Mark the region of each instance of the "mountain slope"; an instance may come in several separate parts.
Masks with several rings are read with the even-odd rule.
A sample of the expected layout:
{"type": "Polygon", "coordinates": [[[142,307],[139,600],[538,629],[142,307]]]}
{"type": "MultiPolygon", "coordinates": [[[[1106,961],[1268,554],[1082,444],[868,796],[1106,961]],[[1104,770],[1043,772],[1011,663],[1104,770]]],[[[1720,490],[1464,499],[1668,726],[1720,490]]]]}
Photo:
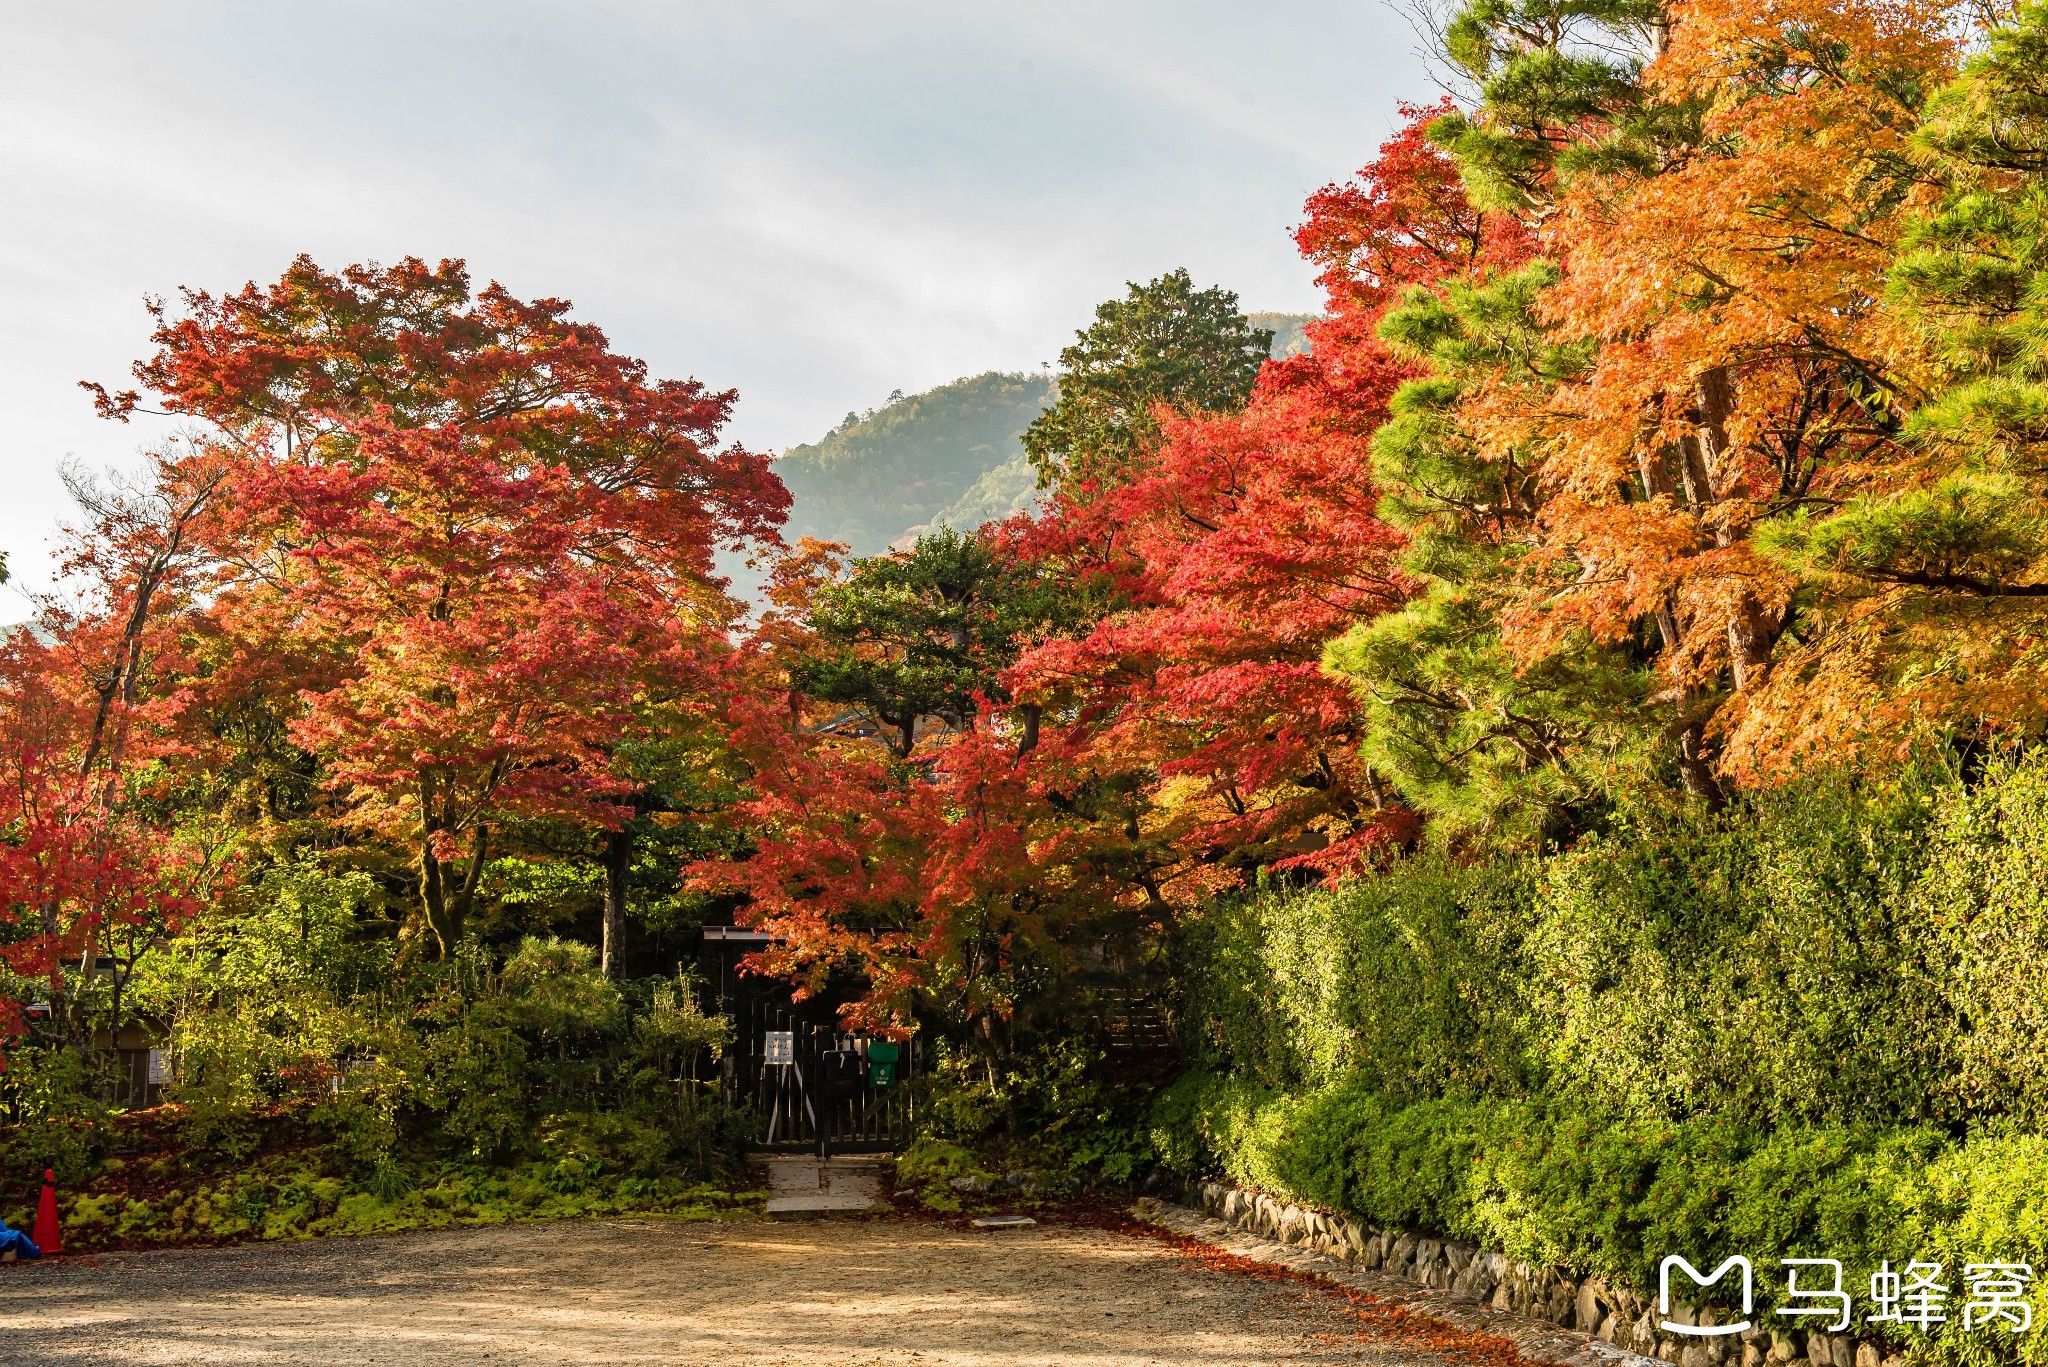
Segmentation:
{"type": "Polygon", "coordinates": [[[914,537],[942,524],[960,532],[970,532],[988,522],[1000,520],[1031,506],[1038,494],[1037,471],[1022,453],[984,473],[951,505],[934,516],[930,522],[909,528],[898,541],[914,537]]]}
{"type": "Polygon", "coordinates": [[[968,531],[980,521],[963,522],[967,506],[995,508],[1013,501],[1018,493],[1002,480],[987,488],[978,487],[991,472],[1023,461],[1019,435],[1051,399],[1050,377],[992,372],[962,379],[915,396],[899,398],[864,416],[848,414],[850,421],[816,443],[792,448],[773,464],[796,498],[785,536],[791,541],[803,535],[848,542],[857,556],[879,554],[911,528],[927,525],[944,512],[950,524],[968,531]]]}
{"type": "Polygon", "coordinates": [[[1271,330],[1274,334],[1269,354],[1276,359],[1282,359],[1305,352],[1310,348],[1304,326],[1315,319],[1316,315],[1267,312],[1254,312],[1246,316],[1253,327],[1271,330]]]}
{"type": "MultiPolygon", "coordinates": [[[[806,535],[850,544],[855,555],[873,555],[941,523],[964,533],[1028,507],[1037,494],[1036,473],[1025,458],[1018,438],[1053,398],[1054,384],[1048,376],[988,371],[906,398],[895,394],[885,406],[864,415],[850,413],[840,427],[817,442],[789,449],[773,466],[796,497],[785,535],[790,542],[806,535]]],[[[1253,313],[1251,323],[1274,331],[1272,355],[1283,358],[1308,349],[1303,327],[1312,315],[1253,313]]]]}

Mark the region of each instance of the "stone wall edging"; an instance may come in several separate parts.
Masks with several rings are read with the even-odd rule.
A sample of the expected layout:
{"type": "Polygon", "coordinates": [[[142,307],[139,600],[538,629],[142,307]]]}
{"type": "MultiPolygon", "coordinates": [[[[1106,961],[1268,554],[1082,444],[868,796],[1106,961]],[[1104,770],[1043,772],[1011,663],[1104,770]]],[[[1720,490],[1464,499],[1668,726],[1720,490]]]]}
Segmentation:
{"type": "MultiPolygon", "coordinates": [[[[1470,1244],[1405,1230],[1385,1229],[1226,1183],[1205,1181],[1188,1190],[1186,1203],[1230,1224],[1289,1245],[1299,1245],[1505,1311],[1586,1333],[1618,1347],[1682,1367],[1903,1367],[1904,1355],[1883,1342],[1818,1331],[1766,1330],[1757,1325],[1734,1335],[1690,1339],[1660,1331],[1656,1300],[1597,1277],[1576,1278],[1562,1268],[1532,1266],[1470,1244]]],[[[1674,1306],[1671,1321],[1692,1325],[1731,1323],[1734,1317],[1710,1307],[1674,1306]]]]}

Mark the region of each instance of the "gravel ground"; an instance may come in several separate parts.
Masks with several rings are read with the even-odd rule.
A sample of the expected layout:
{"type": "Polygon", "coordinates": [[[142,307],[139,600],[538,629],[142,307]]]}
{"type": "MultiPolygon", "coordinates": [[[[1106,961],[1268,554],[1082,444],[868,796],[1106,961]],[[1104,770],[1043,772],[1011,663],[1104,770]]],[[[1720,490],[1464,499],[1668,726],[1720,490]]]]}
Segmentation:
{"type": "Polygon", "coordinates": [[[1139,1366],[1143,1363],[1235,1367],[1302,1361],[1376,1361],[1387,1367],[1442,1367],[1436,1356],[1363,1343],[1332,1298],[1186,1261],[1144,1237],[1051,1226],[985,1233],[899,1218],[843,1218],[725,1223],[599,1222],[519,1225],[191,1251],[104,1255],[0,1268],[0,1363],[127,1364],[549,1364],[716,1363],[724,1367],[899,1367],[1139,1366]]]}
{"type": "Polygon", "coordinates": [[[1372,1306],[1360,1317],[1369,1334],[1406,1329],[1403,1342],[1430,1341],[1458,1354],[1471,1367],[1481,1362],[1507,1367],[1503,1353],[1521,1360],[1515,1367],[1674,1367],[1671,1363],[1629,1352],[1589,1334],[1563,1329],[1551,1323],[1506,1312],[1381,1271],[1374,1271],[1301,1245],[1284,1245],[1195,1210],[1141,1197],[1135,1207],[1140,1218],[1221,1254],[1255,1264],[1309,1274],[1324,1283],[1368,1298],[1372,1306]],[[1399,1323],[1407,1312],[1420,1316],[1420,1322],[1399,1323]]]}

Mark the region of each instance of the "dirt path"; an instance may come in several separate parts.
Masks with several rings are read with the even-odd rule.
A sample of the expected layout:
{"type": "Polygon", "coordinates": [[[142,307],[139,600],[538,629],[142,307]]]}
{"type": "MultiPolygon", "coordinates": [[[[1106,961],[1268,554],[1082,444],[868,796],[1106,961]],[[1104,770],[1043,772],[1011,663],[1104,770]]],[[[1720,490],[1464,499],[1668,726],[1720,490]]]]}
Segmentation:
{"type": "Polygon", "coordinates": [[[109,1255],[0,1269],[0,1362],[84,1364],[550,1364],[718,1364],[722,1367],[1028,1367],[1141,1367],[1142,1363],[1240,1367],[1300,1361],[1377,1361],[1388,1367],[1440,1367],[1441,1360],[1409,1352],[1360,1348],[1339,1306],[1291,1287],[1211,1270],[1169,1255],[1153,1239],[1066,1227],[978,1233],[900,1219],[712,1223],[600,1222],[509,1226],[171,1253],[109,1255]]]}

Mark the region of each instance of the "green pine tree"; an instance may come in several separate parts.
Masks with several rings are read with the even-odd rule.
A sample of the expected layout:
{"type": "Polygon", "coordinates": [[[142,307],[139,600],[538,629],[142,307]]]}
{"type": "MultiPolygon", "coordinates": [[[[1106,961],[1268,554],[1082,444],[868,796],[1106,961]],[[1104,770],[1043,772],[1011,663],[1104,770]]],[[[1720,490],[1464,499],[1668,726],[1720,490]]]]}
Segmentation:
{"type": "Polygon", "coordinates": [[[1802,510],[1760,529],[1759,545],[1806,572],[1841,605],[1836,618],[1882,598],[1885,610],[1861,618],[1873,671],[1890,685],[1922,686],[1937,679],[1966,688],[1984,685],[2015,664],[2039,678],[2044,601],[2048,601],[2048,5],[2033,3],[1991,33],[1957,79],[1928,99],[1916,144],[1948,193],[1908,236],[1891,273],[1890,306],[1921,332],[1934,362],[1933,384],[1906,416],[1902,433],[1918,450],[1912,477],[1835,509],[1802,510]]]}
{"type": "MultiPolygon", "coordinates": [[[[794,686],[809,698],[851,706],[893,732],[893,748],[900,759],[910,757],[922,718],[936,717],[957,728],[970,724],[981,697],[998,704],[1009,700],[1000,680],[1028,637],[1063,628],[1077,611],[1073,593],[1039,570],[1000,556],[985,540],[948,529],[921,536],[908,552],[856,560],[847,578],[821,591],[807,619],[817,636],[814,646],[791,667],[794,686]]],[[[1028,715],[1020,722],[1030,734],[1036,721],[1028,715]]]]}
{"type": "Polygon", "coordinates": [[[1639,763],[1653,720],[1647,706],[1653,678],[1645,651],[1586,643],[1527,665],[1509,658],[1499,627],[1511,587],[1523,576],[1540,506],[1536,457],[1529,449],[1484,452],[1460,425],[1457,406],[1472,388],[1507,383],[1548,389],[1585,365],[1585,348],[1555,344],[1536,315],[1537,298],[1556,278],[1555,266],[1540,262],[1495,278],[1409,291],[1383,322],[1380,335],[1398,349],[1429,363],[1432,374],[1403,385],[1373,443],[1373,471],[1381,515],[1409,534],[1404,567],[1426,587],[1403,610],[1360,625],[1326,649],[1324,667],[1354,682],[1368,716],[1366,754],[1445,839],[1511,844],[1557,840],[1590,818],[1619,772],[1639,763]]]}
{"type": "Polygon", "coordinates": [[[1652,99],[1642,86],[1642,69],[1664,43],[1669,25],[1662,0],[1474,0],[1457,13],[1442,36],[1445,50],[1474,80],[1480,97],[1477,111],[1448,113],[1430,126],[1431,139],[1456,156],[1473,202],[1481,208],[1514,211],[1541,208],[1553,199],[1559,180],[1581,170],[1656,169],[1665,149],[1696,138],[1701,105],[1690,101],[1674,103],[1652,99]]]}
{"type": "Polygon", "coordinates": [[[1253,326],[1239,309],[1237,295],[1220,287],[1198,290],[1183,268],[1142,285],[1130,284],[1126,296],[1097,306],[1095,319],[1062,354],[1057,399],[1026,431],[1022,442],[1043,488],[1062,483],[1073,494],[1083,484],[1112,485],[1122,481],[1156,434],[1153,406],[1162,402],[1179,411],[1231,412],[1243,408],[1269,352],[1274,333],[1253,326]]]}

